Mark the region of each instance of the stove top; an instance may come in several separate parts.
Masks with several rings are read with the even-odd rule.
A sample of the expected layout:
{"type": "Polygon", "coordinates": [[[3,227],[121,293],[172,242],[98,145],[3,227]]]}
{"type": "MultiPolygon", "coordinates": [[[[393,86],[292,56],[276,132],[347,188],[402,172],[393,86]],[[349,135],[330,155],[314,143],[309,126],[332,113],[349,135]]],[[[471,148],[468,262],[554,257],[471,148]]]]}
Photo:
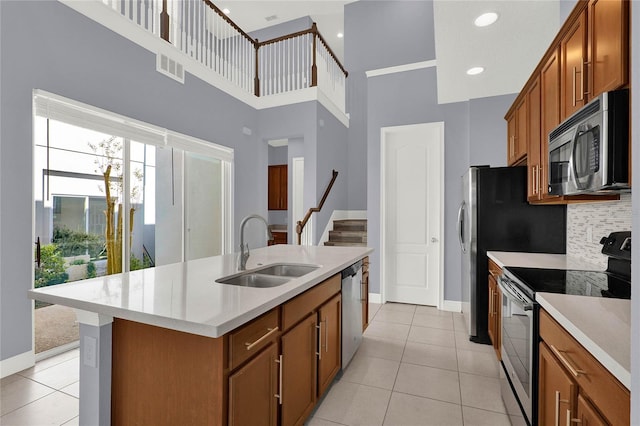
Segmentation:
{"type": "Polygon", "coordinates": [[[515,280],[517,285],[532,298],[536,292],[543,292],[599,297],[626,299],[631,299],[631,285],[629,280],[625,277],[608,272],[575,270],[542,269],[538,268],[508,267],[504,270],[515,280]]]}

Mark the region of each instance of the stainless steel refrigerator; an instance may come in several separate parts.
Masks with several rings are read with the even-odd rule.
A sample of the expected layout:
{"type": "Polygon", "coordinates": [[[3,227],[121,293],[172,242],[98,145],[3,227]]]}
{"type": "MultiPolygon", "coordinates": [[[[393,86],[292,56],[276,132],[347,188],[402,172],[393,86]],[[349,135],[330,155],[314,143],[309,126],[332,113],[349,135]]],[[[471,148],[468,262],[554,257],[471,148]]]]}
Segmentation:
{"type": "Polygon", "coordinates": [[[462,252],[462,308],[471,341],[479,343],[490,343],[488,332],[488,262],[487,251],[566,253],[566,207],[562,205],[532,205],[527,202],[527,167],[503,167],[499,168],[479,167],[471,167],[462,178],[463,197],[458,214],[458,235],[462,252]]]}

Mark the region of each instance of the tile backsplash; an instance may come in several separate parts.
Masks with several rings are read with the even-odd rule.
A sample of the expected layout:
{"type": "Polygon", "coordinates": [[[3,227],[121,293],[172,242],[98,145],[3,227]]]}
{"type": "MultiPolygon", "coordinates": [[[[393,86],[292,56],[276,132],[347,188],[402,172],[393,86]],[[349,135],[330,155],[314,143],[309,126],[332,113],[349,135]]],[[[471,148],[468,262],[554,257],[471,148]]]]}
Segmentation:
{"type": "Polygon", "coordinates": [[[601,238],[615,231],[631,231],[632,219],[632,211],[631,194],[622,194],[619,201],[576,204],[567,205],[567,254],[600,266],[604,269],[607,265],[607,257],[601,253],[602,246],[598,243],[601,238]]]}

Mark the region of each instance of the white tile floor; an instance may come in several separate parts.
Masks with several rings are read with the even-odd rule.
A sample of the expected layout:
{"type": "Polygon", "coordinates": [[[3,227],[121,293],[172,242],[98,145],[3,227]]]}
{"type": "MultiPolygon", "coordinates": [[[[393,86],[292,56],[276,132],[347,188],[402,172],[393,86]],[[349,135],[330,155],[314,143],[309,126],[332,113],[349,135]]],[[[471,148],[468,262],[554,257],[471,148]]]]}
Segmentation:
{"type": "MultiPolygon", "coordinates": [[[[433,425],[442,426],[465,425],[510,425],[500,394],[498,378],[498,365],[491,346],[470,343],[464,331],[463,315],[439,311],[434,308],[400,304],[372,305],[370,309],[371,322],[358,352],[340,379],[335,382],[309,422],[308,426],[349,425],[433,425]]],[[[32,368],[2,379],[0,393],[0,424],[4,426],[23,425],[78,425],[78,383],[79,351],[76,349],[40,362],[32,368]]]]}
{"type": "Polygon", "coordinates": [[[421,306],[398,304],[372,305],[370,309],[371,321],[358,352],[340,379],[335,382],[309,422],[308,426],[353,425],[433,425],[438,426],[469,425],[510,425],[500,394],[498,362],[491,346],[474,344],[468,340],[462,315],[421,306]]]}

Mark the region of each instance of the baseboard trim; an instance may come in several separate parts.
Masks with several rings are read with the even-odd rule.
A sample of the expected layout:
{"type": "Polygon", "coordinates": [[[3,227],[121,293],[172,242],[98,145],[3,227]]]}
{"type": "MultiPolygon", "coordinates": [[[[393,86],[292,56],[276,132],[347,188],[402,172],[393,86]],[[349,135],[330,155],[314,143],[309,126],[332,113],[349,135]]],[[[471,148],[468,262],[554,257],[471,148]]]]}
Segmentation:
{"type": "Polygon", "coordinates": [[[368,298],[369,296],[369,303],[372,303],[381,304],[381,294],[377,293],[369,293],[368,298]]]}
{"type": "Polygon", "coordinates": [[[33,351],[29,351],[0,361],[0,378],[3,378],[24,370],[31,367],[35,366],[35,355],[33,351]]]}
{"type": "Polygon", "coordinates": [[[462,302],[458,301],[444,300],[442,306],[442,310],[445,311],[458,312],[458,313],[462,312],[462,302]]]}

